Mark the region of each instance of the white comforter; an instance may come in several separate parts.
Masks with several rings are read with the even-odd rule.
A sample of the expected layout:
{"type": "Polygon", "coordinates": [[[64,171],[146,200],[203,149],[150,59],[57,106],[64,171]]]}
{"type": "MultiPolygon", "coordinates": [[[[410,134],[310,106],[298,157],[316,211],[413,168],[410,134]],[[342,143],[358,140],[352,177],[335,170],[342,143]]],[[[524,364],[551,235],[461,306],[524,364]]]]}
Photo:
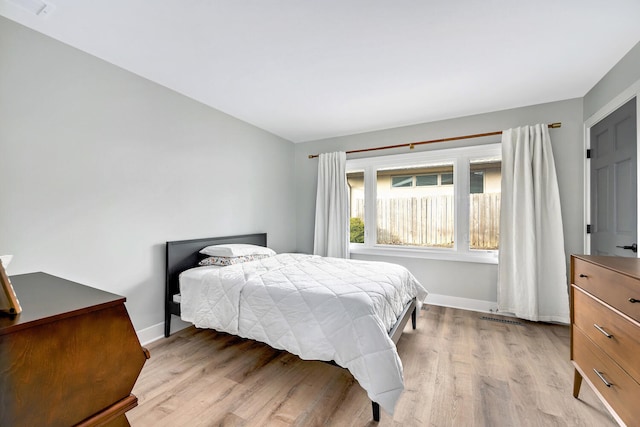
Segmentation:
{"type": "Polygon", "coordinates": [[[395,264],[340,259],[298,254],[281,254],[265,259],[221,268],[201,267],[189,270],[180,274],[181,304],[181,318],[199,327],[210,328],[263,342],[310,360],[334,361],[339,365],[348,369],[368,394],[369,398],[391,414],[403,389],[402,365],[395,346],[388,333],[407,302],[414,297],[421,303],[427,295],[426,291],[407,269],[395,264]]]}

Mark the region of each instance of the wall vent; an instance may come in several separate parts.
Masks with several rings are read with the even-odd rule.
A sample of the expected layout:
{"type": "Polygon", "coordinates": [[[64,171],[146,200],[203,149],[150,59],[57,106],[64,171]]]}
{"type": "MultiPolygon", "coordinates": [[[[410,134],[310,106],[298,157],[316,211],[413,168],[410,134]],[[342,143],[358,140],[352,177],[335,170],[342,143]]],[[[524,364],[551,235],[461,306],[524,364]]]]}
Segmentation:
{"type": "Polygon", "coordinates": [[[491,317],[486,316],[482,316],[481,319],[484,320],[492,321],[501,323],[517,325],[524,325],[520,321],[504,319],[491,317]]]}

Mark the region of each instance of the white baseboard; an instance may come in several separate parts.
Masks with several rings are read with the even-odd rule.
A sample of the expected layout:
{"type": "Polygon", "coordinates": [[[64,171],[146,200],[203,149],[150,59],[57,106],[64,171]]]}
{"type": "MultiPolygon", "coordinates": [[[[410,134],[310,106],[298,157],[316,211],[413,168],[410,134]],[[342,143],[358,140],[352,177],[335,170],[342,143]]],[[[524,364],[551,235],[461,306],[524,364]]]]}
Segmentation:
{"type": "Polygon", "coordinates": [[[140,342],[143,346],[147,345],[163,337],[164,337],[164,322],[159,323],[141,330],[136,331],[138,338],[140,342]]]}
{"type": "MultiPolygon", "coordinates": [[[[433,294],[430,293],[427,297],[425,303],[428,304],[474,311],[488,313],[498,314],[497,302],[491,301],[479,300],[445,295],[433,294]]],[[[506,313],[499,313],[507,315],[506,313]]]]}
{"type": "MultiPolygon", "coordinates": [[[[160,339],[164,338],[164,331],[165,323],[161,322],[136,332],[141,345],[147,345],[151,343],[160,339]]],[[[186,328],[193,325],[191,323],[185,322],[177,317],[173,316],[171,323],[171,333],[174,333],[178,331],[186,328]]]]}

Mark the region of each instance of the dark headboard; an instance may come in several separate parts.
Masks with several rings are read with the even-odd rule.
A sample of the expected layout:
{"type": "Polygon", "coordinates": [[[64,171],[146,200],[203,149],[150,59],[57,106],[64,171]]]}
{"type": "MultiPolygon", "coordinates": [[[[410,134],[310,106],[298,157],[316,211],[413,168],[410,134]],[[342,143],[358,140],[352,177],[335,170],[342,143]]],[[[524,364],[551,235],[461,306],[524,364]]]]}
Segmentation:
{"type": "Polygon", "coordinates": [[[207,246],[219,244],[252,244],[267,247],[267,237],[266,233],[207,238],[166,242],[166,283],[165,306],[165,336],[169,337],[170,331],[170,326],[171,314],[179,315],[179,305],[173,303],[173,295],[180,292],[178,278],[181,272],[196,266],[203,257],[198,251],[207,246]]]}

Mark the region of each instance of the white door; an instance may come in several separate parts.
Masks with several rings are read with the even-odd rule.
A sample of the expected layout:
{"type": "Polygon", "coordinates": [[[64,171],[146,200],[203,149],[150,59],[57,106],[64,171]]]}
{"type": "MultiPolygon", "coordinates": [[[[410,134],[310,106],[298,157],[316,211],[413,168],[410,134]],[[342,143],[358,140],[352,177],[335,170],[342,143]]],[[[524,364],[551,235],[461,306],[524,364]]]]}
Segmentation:
{"type": "Polygon", "coordinates": [[[598,255],[637,257],[637,130],[636,98],[633,98],[590,129],[590,146],[591,160],[590,165],[591,211],[591,254],[598,255]]]}

